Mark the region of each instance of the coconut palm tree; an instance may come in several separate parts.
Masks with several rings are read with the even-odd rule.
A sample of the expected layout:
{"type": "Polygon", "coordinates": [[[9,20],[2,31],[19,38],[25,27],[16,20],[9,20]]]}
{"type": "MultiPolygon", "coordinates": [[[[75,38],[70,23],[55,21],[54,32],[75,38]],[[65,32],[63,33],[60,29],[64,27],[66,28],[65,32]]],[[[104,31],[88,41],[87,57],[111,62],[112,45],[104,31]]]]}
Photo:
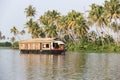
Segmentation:
{"type": "Polygon", "coordinates": [[[36,11],[35,7],[34,7],[31,5],[30,5],[26,8],[25,9],[26,17],[29,17],[29,21],[27,21],[25,25],[26,25],[26,28],[28,28],[28,33],[30,33],[32,37],[33,38],[37,37],[35,34],[35,30],[34,32],[36,22],[34,20],[33,22],[33,17],[35,17],[36,11]]]}
{"type": "Polygon", "coordinates": [[[47,32],[48,33],[47,31],[49,30],[48,27],[49,29],[49,24],[50,24],[49,20],[47,16],[44,15],[39,18],[39,22],[41,23],[41,27],[45,34],[45,37],[49,37],[48,36],[47,32]]]}
{"type": "Polygon", "coordinates": [[[19,39],[17,40],[21,40],[19,36],[20,33],[18,29],[14,26],[10,29],[11,33],[15,34],[13,35],[19,39]]]}
{"type": "Polygon", "coordinates": [[[25,33],[25,30],[23,30],[19,33],[22,35],[26,34],[25,33]]]}
{"type": "MultiPolygon", "coordinates": [[[[115,24],[118,24],[118,19],[120,22],[120,0],[111,0],[109,1],[105,1],[104,8],[105,6],[104,10],[105,8],[105,15],[108,20],[109,20],[110,26],[112,25],[112,21],[113,22],[115,22],[115,24]]],[[[115,27],[116,27],[117,39],[117,43],[118,45],[119,34],[119,30],[118,26],[114,26],[115,27]]],[[[112,26],[112,27],[113,27],[113,26],[112,26]]]]}
{"type": "Polygon", "coordinates": [[[88,32],[89,28],[87,24],[87,22],[82,15],[80,16],[79,16],[77,20],[77,24],[75,28],[74,26],[74,33],[76,33],[77,37],[80,37],[86,35],[88,32]]]}
{"type": "Polygon", "coordinates": [[[4,34],[3,36],[1,30],[0,33],[0,40],[4,40],[6,38],[4,34]]]}
{"type": "Polygon", "coordinates": [[[3,35],[2,38],[4,41],[6,39],[5,35],[3,35]]]}
{"type": "Polygon", "coordinates": [[[28,28],[28,33],[32,34],[30,33],[32,33],[32,28],[34,24],[34,22],[32,18],[27,22],[26,22],[25,26],[27,27],[24,28],[28,28]]]}
{"type": "Polygon", "coordinates": [[[63,16],[63,20],[67,20],[63,22],[65,23],[63,24],[65,29],[64,29],[66,34],[68,35],[71,40],[71,41],[75,42],[75,37],[73,27],[77,26],[76,25],[76,20],[78,16],[79,18],[80,14],[81,13],[74,11],[76,10],[72,10],[72,11],[68,13],[64,18],[63,16]]]}
{"type": "Polygon", "coordinates": [[[47,32],[48,37],[52,38],[56,38],[57,36],[57,31],[56,30],[57,26],[53,23],[49,24],[49,27],[46,27],[48,28],[44,31],[47,32]]]}
{"type": "Polygon", "coordinates": [[[40,36],[37,34],[41,33],[39,32],[39,28],[40,28],[38,23],[36,22],[35,21],[31,29],[32,30],[31,33],[32,34],[32,38],[38,38],[40,36]]]}
{"type": "Polygon", "coordinates": [[[83,14],[74,10],[73,10],[67,14],[67,26],[68,24],[67,29],[69,37],[74,41],[72,42],[76,42],[77,44],[77,41],[76,40],[80,38],[80,35],[82,37],[83,36],[87,33],[88,33],[89,28],[88,28],[86,20],[84,18],[83,14]]]}
{"type": "Polygon", "coordinates": [[[43,14],[45,15],[42,15],[39,19],[39,21],[43,27],[46,35],[46,37],[56,37],[57,33],[58,24],[58,20],[60,16],[60,13],[54,10],[52,11],[48,11],[43,14]]]}
{"type": "MultiPolygon", "coordinates": [[[[105,13],[104,7],[100,5],[92,4],[91,6],[91,10],[89,12],[88,18],[88,22],[92,25],[96,25],[94,26],[99,27],[103,32],[102,28],[106,27],[107,25],[108,27],[108,22],[106,18],[105,19],[104,11],[105,13]]],[[[99,35],[99,33],[100,33],[97,27],[96,29],[99,35]]]]}
{"type": "MultiPolygon", "coordinates": [[[[68,32],[67,27],[68,26],[67,17],[65,16],[61,16],[59,19],[58,26],[57,27],[58,37],[63,40],[64,40],[65,36],[68,36],[68,32]]],[[[66,40],[65,39],[65,41],[66,41],[66,40]]]]}
{"type": "Polygon", "coordinates": [[[43,27],[39,27],[38,32],[38,37],[45,38],[45,33],[43,27]]]}
{"type": "Polygon", "coordinates": [[[31,5],[30,5],[26,8],[25,9],[26,17],[34,17],[36,13],[36,11],[35,7],[34,7],[31,5]]]}
{"type": "Polygon", "coordinates": [[[12,44],[15,42],[15,37],[11,37],[10,40],[12,44]]]}
{"type": "Polygon", "coordinates": [[[68,28],[74,27],[76,24],[76,20],[79,16],[83,15],[81,13],[74,10],[73,10],[67,14],[68,26],[68,28]]]}
{"type": "Polygon", "coordinates": [[[11,33],[15,34],[13,35],[15,36],[19,33],[18,29],[14,26],[10,29],[11,33]]]}
{"type": "Polygon", "coordinates": [[[116,19],[118,18],[119,20],[120,16],[120,1],[118,0],[112,0],[108,1],[105,1],[104,8],[105,6],[105,12],[106,18],[110,20],[111,21],[113,19],[117,20],[116,19]]]}
{"type": "Polygon", "coordinates": [[[56,38],[57,36],[60,40],[62,38],[61,34],[62,36],[61,31],[61,13],[58,12],[54,10],[52,11],[48,11],[48,15],[50,15],[52,24],[50,25],[53,25],[55,27],[56,25],[56,31],[52,32],[56,34],[53,35],[57,34],[56,38]]]}
{"type": "Polygon", "coordinates": [[[54,10],[52,11],[48,10],[45,14],[48,18],[49,16],[49,18],[51,21],[56,23],[58,18],[60,18],[60,13],[54,10]]]}

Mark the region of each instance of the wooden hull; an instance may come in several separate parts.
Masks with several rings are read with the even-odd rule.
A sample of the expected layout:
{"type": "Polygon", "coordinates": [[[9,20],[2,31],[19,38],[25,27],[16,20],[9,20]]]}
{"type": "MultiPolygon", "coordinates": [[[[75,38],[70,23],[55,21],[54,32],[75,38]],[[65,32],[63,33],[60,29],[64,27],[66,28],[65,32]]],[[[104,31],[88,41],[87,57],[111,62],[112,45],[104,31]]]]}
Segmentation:
{"type": "Polygon", "coordinates": [[[36,53],[37,54],[42,53],[45,54],[43,53],[52,54],[60,54],[65,53],[65,50],[21,50],[20,53],[36,53]]]}

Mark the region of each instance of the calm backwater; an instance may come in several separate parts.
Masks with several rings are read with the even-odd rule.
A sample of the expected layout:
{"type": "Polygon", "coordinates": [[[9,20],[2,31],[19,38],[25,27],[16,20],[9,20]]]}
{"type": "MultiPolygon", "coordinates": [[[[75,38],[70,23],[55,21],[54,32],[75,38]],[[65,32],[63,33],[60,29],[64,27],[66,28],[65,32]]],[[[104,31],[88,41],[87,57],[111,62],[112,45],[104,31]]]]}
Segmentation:
{"type": "Polygon", "coordinates": [[[88,54],[72,53],[67,53],[64,55],[43,54],[21,54],[20,55],[19,50],[5,49],[0,49],[0,80],[120,80],[120,54],[102,54],[92,53],[88,54]]]}

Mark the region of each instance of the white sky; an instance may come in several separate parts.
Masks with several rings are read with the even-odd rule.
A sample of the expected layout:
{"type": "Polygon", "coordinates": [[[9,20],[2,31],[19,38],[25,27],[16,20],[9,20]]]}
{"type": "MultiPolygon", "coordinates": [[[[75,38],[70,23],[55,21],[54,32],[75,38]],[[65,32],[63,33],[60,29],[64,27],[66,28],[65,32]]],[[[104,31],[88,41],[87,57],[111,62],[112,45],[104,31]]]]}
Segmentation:
{"type": "MultiPolygon", "coordinates": [[[[80,12],[84,12],[84,11],[89,9],[90,8],[89,5],[91,5],[93,3],[99,4],[103,4],[105,0],[0,0],[0,32],[1,30],[3,34],[9,37],[9,36],[13,36],[10,33],[10,28],[13,26],[15,26],[20,29],[20,30],[24,28],[24,25],[26,21],[25,12],[24,14],[24,9],[30,5],[33,5],[33,7],[36,7],[37,13],[36,19],[37,18],[42,14],[48,10],[58,10],[56,11],[63,13],[61,14],[66,14],[68,12],[72,10],[75,10],[80,12]]],[[[27,35],[25,36],[24,37],[24,38],[28,38],[28,35],[27,35]]]]}

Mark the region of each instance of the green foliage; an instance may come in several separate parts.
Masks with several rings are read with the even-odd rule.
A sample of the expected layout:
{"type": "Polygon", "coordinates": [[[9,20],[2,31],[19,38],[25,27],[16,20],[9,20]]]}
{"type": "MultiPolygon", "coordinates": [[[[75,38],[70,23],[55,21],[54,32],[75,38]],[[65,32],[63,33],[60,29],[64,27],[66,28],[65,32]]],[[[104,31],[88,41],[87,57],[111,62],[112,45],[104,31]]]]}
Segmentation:
{"type": "Polygon", "coordinates": [[[19,47],[19,43],[18,42],[14,42],[13,44],[10,42],[0,42],[0,47],[11,47],[15,49],[18,49],[19,47]]]}
{"type": "Polygon", "coordinates": [[[120,45],[116,45],[115,41],[110,37],[105,37],[101,38],[101,37],[98,38],[94,41],[89,40],[87,37],[82,37],[84,38],[80,39],[80,43],[75,44],[73,43],[69,43],[71,42],[67,43],[68,51],[83,52],[89,52],[87,53],[93,52],[91,53],[96,52],[98,53],[99,52],[102,53],[100,52],[104,53],[102,52],[109,53],[116,52],[116,53],[120,52],[120,45]]]}
{"type": "MultiPolygon", "coordinates": [[[[120,1],[118,0],[110,0],[108,1],[106,0],[103,5],[91,4],[91,8],[88,12],[88,15],[86,19],[86,15],[84,18],[84,14],[80,12],[73,10],[69,12],[65,15],[60,15],[62,14],[57,11],[53,10],[49,10],[39,17],[39,19],[35,20],[37,18],[34,18],[36,13],[36,8],[31,5],[28,6],[28,8],[25,8],[26,18],[27,16],[28,20],[26,23],[26,28],[28,29],[28,33],[30,33],[32,38],[46,37],[53,38],[58,38],[63,41],[66,42],[68,49],[68,51],[72,51],[89,52],[120,52],[120,45],[118,41],[119,37],[120,23],[119,25],[118,19],[120,19],[120,1]],[[104,29],[108,29],[106,28],[113,30],[116,35],[117,32],[117,40],[114,40],[112,36],[106,31],[109,31],[104,29]],[[89,32],[90,28],[90,26],[95,26],[96,28],[96,32],[93,31],[89,32]],[[112,22],[113,21],[115,22],[112,22]]],[[[14,25],[12,29],[11,30],[11,34],[12,32],[15,36],[19,34],[23,35],[26,32],[23,30],[20,32],[19,32],[14,25]]],[[[12,36],[11,41],[13,43],[12,47],[14,48],[18,48],[18,42],[14,42],[15,40],[14,36],[13,38],[12,36]]],[[[2,43],[1,45],[3,45],[2,43]]]]}
{"type": "Polygon", "coordinates": [[[4,40],[6,38],[5,35],[4,36],[0,30],[0,40],[4,40]]]}
{"type": "Polygon", "coordinates": [[[13,45],[9,42],[0,42],[0,47],[11,47],[13,45]]]}
{"type": "Polygon", "coordinates": [[[34,17],[36,13],[36,11],[35,7],[34,7],[31,5],[30,5],[26,8],[25,9],[26,17],[34,17]]]}
{"type": "MultiPolygon", "coordinates": [[[[91,8],[88,12],[88,16],[85,16],[84,18],[84,14],[80,12],[73,10],[69,12],[65,15],[61,15],[61,13],[55,10],[49,10],[47,11],[36,20],[35,19],[34,17],[36,13],[36,8],[31,5],[30,5],[26,8],[25,9],[26,17],[29,17],[28,21],[26,23],[26,28],[28,29],[28,33],[30,33],[32,38],[46,37],[53,38],[59,38],[64,41],[67,42],[71,42],[75,44],[76,43],[81,43],[81,40],[79,42],[79,39],[83,39],[87,35],[88,37],[88,33],[90,28],[89,26],[96,26],[96,30],[98,35],[96,36],[100,38],[98,39],[97,37],[97,41],[94,34],[94,32],[92,33],[90,33],[94,35],[94,38],[92,35],[91,41],[96,40],[96,42],[99,46],[104,45],[104,41],[102,40],[100,35],[106,35],[102,33],[101,32],[101,31],[108,34],[106,30],[102,30],[105,29],[107,27],[114,29],[115,33],[119,31],[119,25],[117,25],[117,19],[119,19],[120,17],[120,5],[119,0],[111,0],[109,1],[105,1],[103,5],[93,4],[91,4],[91,8]],[[113,25],[112,26],[111,22],[113,18],[115,20],[115,24],[113,25]]],[[[15,31],[17,31],[13,28],[15,30],[11,31],[15,34],[15,31]]],[[[85,42],[84,44],[86,45],[85,42]]],[[[109,43],[108,41],[107,43],[109,43]]]]}
{"type": "Polygon", "coordinates": [[[14,42],[12,46],[12,48],[17,49],[19,48],[19,42],[14,42]]]}

